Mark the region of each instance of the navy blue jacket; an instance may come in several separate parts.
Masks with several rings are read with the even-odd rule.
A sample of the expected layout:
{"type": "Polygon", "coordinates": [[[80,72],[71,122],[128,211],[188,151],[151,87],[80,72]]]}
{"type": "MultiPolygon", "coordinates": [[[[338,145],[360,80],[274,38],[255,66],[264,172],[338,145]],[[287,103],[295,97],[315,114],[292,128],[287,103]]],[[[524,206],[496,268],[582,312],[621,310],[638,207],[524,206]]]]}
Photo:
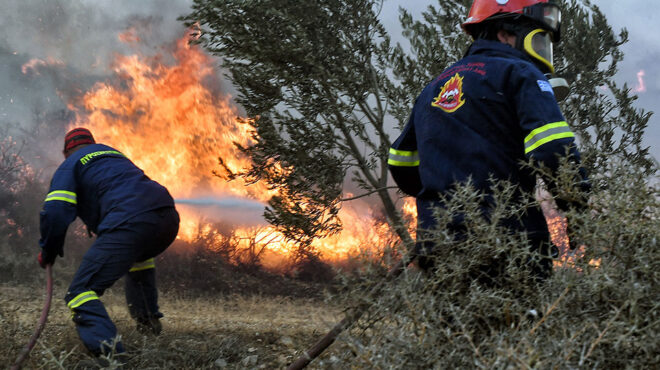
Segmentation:
{"type": "MultiPolygon", "coordinates": [[[[568,149],[574,160],[579,162],[579,154],[574,145],[574,136],[560,111],[547,78],[523,53],[505,44],[493,41],[476,40],[464,57],[427,85],[415,102],[409,121],[390,149],[388,164],[394,180],[404,192],[417,198],[420,228],[429,228],[435,225],[428,207],[437,203],[438,193],[445,193],[456,183],[465,183],[469,178],[477,189],[489,192],[489,176],[519,184],[520,191],[532,192],[536,183],[536,178],[529,169],[522,168],[520,162],[532,158],[554,170],[558,168],[558,157],[566,155],[568,149]]],[[[531,209],[519,227],[528,231],[547,234],[547,226],[540,209],[531,209]]]]}
{"type": "Polygon", "coordinates": [[[49,191],[40,214],[40,225],[41,233],[40,246],[51,253],[61,253],[67,228],[78,215],[90,230],[98,235],[109,231],[135,216],[156,209],[166,207],[174,207],[174,201],[167,189],[149,178],[136,166],[120,152],[108,146],[100,144],[92,144],[76,151],[61,164],[53,176],[49,191]]]}

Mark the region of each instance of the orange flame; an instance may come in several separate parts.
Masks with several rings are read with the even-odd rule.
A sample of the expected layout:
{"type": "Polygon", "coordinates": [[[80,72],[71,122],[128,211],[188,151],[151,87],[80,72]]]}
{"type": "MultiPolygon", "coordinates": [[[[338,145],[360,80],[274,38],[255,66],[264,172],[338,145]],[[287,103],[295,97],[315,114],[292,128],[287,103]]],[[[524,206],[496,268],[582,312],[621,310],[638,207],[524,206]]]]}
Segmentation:
{"type": "MultiPolygon", "coordinates": [[[[570,247],[570,241],[567,232],[567,219],[558,212],[556,205],[550,194],[546,191],[538,191],[537,196],[541,202],[541,206],[545,216],[552,243],[559,248],[559,258],[553,261],[554,269],[567,267],[574,268],[581,272],[581,268],[577,267],[577,262],[584,257],[586,246],[581,245],[571,252],[570,247]]],[[[591,266],[598,268],[601,264],[601,258],[596,259],[592,259],[587,263],[591,266]]]]}
{"type": "Polygon", "coordinates": [[[404,220],[408,221],[408,230],[412,238],[416,238],[417,214],[417,210],[415,198],[411,197],[404,198],[404,203],[402,207],[403,214],[404,220]]]}
{"type": "Polygon", "coordinates": [[[463,83],[463,78],[457,72],[452,78],[445,83],[440,92],[431,105],[440,108],[449,113],[452,113],[462,106],[465,102],[462,91],[463,83]]]}
{"type": "MultiPolygon", "coordinates": [[[[234,140],[245,144],[249,135],[249,126],[237,119],[238,112],[230,103],[230,96],[212,92],[203,83],[203,79],[214,79],[212,60],[196,48],[189,46],[185,38],[178,41],[174,56],[176,64],[170,67],[160,63],[155,58],[142,59],[136,55],[130,56],[118,56],[113,69],[119,80],[116,84],[98,83],[81,99],[86,116],[78,115],[77,125],[84,125],[91,129],[100,141],[117,147],[156,180],[163,183],[178,197],[187,197],[210,191],[226,195],[247,196],[263,200],[270,194],[262,185],[249,188],[227,184],[213,179],[211,172],[217,165],[217,156],[225,157],[228,168],[237,171],[248,165],[247,159],[243,158],[233,145],[234,140]]],[[[71,109],[77,111],[82,110],[74,105],[71,109]]]]}

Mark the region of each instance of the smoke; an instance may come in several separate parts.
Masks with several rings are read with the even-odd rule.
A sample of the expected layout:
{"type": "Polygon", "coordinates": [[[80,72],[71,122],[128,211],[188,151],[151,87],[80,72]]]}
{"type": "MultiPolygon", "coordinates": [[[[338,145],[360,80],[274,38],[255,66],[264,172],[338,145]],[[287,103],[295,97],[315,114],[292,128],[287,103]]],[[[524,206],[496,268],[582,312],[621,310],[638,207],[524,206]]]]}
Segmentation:
{"type": "Polygon", "coordinates": [[[52,0],[48,1],[26,0],[10,0],[8,4],[4,4],[0,23],[1,45],[17,53],[43,59],[51,57],[62,61],[71,67],[83,71],[101,71],[107,67],[107,61],[111,60],[114,53],[124,53],[130,51],[131,46],[120,41],[118,35],[132,27],[140,35],[141,43],[145,48],[155,47],[180,35],[184,26],[176,19],[189,11],[191,1],[185,0],[168,1],[167,6],[155,1],[126,1],[98,2],[78,0],[52,0]]]}
{"type": "Polygon", "coordinates": [[[234,225],[250,226],[265,225],[266,223],[262,215],[265,207],[263,203],[252,200],[233,197],[210,197],[206,197],[175,199],[177,208],[192,211],[201,218],[207,221],[218,222],[234,225]]]}
{"type": "Polygon", "coordinates": [[[22,154],[31,165],[50,174],[61,161],[61,142],[67,125],[76,117],[67,107],[71,99],[89,90],[94,83],[105,79],[112,75],[112,62],[116,54],[133,54],[137,51],[152,55],[184,33],[184,25],[176,18],[188,13],[192,2],[188,0],[174,0],[164,3],[153,1],[118,1],[98,2],[82,0],[3,0],[3,8],[0,14],[0,126],[17,141],[25,143],[22,154]],[[131,31],[137,38],[121,40],[120,34],[131,31]]]}
{"type": "Polygon", "coordinates": [[[227,208],[238,208],[252,210],[263,210],[264,206],[262,203],[255,201],[231,197],[223,198],[204,197],[200,198],[195,198],[175,199],[175,203],[202,207],[207,206],[213,206],[227,208]]]}

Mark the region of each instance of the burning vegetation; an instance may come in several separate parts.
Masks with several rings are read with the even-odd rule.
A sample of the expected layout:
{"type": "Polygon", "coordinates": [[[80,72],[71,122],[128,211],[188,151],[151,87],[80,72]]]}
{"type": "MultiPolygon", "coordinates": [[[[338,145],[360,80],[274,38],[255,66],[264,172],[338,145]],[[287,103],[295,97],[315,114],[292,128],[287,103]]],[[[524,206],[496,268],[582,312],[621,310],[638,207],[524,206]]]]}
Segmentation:
{"type": "MultiPolygon", "coordinates": [[[[222,83],[216,74],[215,61],[198,47],[190,44],[192,30],[177,41],[170,55],[118,55],[112,64],[113,76],[110,80],[96,83],[89,91],[70,102],[69,108],[76,113],[76,120],[71,126],[83,126],[89,128],[99,141],[118,148],[155,180],[165,185],[176,199],[207,198],[209,207],[213,207],[211,201],[221,199],[237,199],[236,207],[227,210],[230,216],[222,216],[223,210],[213,212],[181,202],[177,207],[182,215],[179,239],[189,242],[201,237],[208,241],[210,249],[218,248],[217,243],[227,242],[227,233],[221,233],[216,226],[219,221],[229,227],[239,249],[245,249],[257,254],[264,266],[275,269],[282,269],[296,253],[296,245],[286,239],[252,210],[252,221],[231,216],[241,212],[241,199],[247,205],[265,202],[278,192],[260,182],[246,183],[240,179],[225,181],[216,177],[225,171],[240,172],[249,165],[249,159],[234,145],[248,146],[254,133],[231,100],[230,94],[222,90],[222,83]]],[[[391,236],[386,223],[368,207],[354,208],[350,204],[342,208],[340,215],[344,227],[341,233],[315,241],[313,247],[324,262],[341,262],[359,253],[365,248],[375,251],[387,244],[391,236]]],[[[140,42],[132,29],[121,35],[120,39],[132,42],[140,42]]]]}
{"type": "MultiPolygon", "coordinates": [[[[228,261],[239,265],[249,261],[277,271],[285,271],[298,256],[297,245],[264,221],[254,206],[264,204],[279,191],[259,182],[247,182],[234,176],[232,181],[224,181],[225,173],[237,173],[250,166],[250,159],[236,146],[249,146],[255,134],[254,129],[233,104],[231,95],[224,90],[214,65],[217,61],[190,42],[199,37],[200,31],[197,25],[166,49],[170,53],[118,55],[111,64],[112,77],[93,85],[89,90],[70,99],[68,109],[76,114],[71,126],[86,126],[93,132],[99,141],[120,149],[150,176],[167,187],[177,200],[182,219],[178,239],[188,244],[202,241],[210,251],[217,251],[229,248],[237,250],[228,261]],[[224,199],[236,199],[235,205],[229,209],[208,210],[224,199]],[[193,207],[189,199],[208,200],[193,207]]],[[[322,261],[339,266],[351,259],[364,254],[376,256],[397,243],[390,227],[378,211],[362,202],[355,206],[349,202],[339,212],[342,232],[313,241],[313,248],[322,261]]],[[[565,233],[566,221],[550,206],[545,206],[553,241],[562,249],[562,260],[556,262],[557,267],[566,263],[568,242],[565,233]]],[[[31,59],[22,66],[22,72],[38,78],[40,69],[50,65],[61,69],[63,63],[55,58],[31,59]]],[[[413,198],[404,198],[400,208],[407,221],[409,234],[414,237],[415,207],[413,198]]],[[[118,36],[119,41],[137,46],[141,41],[138,30],[132,27],[118,36]]],[[[8,219],[8,226],[17,227],[12,219],[8,219]]]]}
{"type": "MultiPolygon", "coordinates": [[[[68,108],[75,113],[75,121],[70,127],[83,126],[89,128],[101,143],[106,143],[122,151],[151,177],[166,186],[177,200],[206,198],[210,200],[205,207],[195,207],[183,201],[177,206],[182,217],[179,239],[186,243],[204,239],[211,251],[228,242],[243,253],[233,261],[256,260],[268,269],[285,271],[298,256],[297,245],[264,221],[262,217],[247,206],[266,202],[279,191],[259,182],[246,183],[241,177],[225,182],[223,173],[238,173],[250,166],[250,160],[235,144],[245,147],[252,143],[254,129],[233,104],[231,95],[224,90],[214,65],[217,61],[189,42],[199,35],[194,27],[174,43],[170,53],[154,55],[117,55],[112,64],[113,77],[95,84],[86,92],[70,100],[68,108]],[[214,200],[230,198],[240,200],[234,208],[210,212],[214,200]]],[[[394,245],[392,231],[383,217],[366,203],[355,204],[348,202],[339,212],[342,228],[340,233],[315,240],[311,245],[322,261],[339,265],[362,253],[381,254],[384,247],[394,245]]],[[[414,199],[406,198],[401,208],[408,219],[409,231],[414,236],[414,199]]],[[[559,242],[563,234],[561,217],[555,213],[549,219],[554,240],[559,242]]],[[[118,36],[123,43],[138,44],[141,40],[135,29],[130,29],[118,36]]],[[[25,65],[23,70],[38,73],[36,68],[46,62],[34,59],[25,65]]],[[[562,240],[559,245],[568,245],[562,240]]]]}

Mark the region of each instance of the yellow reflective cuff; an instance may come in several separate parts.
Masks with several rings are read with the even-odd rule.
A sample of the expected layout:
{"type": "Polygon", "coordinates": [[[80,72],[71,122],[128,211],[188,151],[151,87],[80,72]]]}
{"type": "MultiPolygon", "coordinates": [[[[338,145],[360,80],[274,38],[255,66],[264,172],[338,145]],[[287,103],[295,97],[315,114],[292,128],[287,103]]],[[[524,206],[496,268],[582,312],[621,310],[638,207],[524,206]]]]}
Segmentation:
{"type": "Polygon", "coordinates": [[[525,155],[540,146],[551,141],[564,138],[574,137],[574,135],[565,121],[561,121],[547,124],[532,131],[527,136],[524,141],[525,151],[525,155]]]}
{"type": "Polygon", "coordinates": [[[542,139],[537,141],[531,146],[525,149],[525,154],[527,154],[538,147],[548,142],[559,139],[566,138],[574,137],[574,134],[571,132],[563,132],[565,133],[560,133],[548,136],[542,139]]]}
{"type": "Polygon", "coordinates": [[[398,150],[393,148],[389,148],[389,153],[393,155],[408,156],[415,156],[419,153],[416,151],[410,151],[398,150]]]}
{"type": "Polygon", "coordinates": [[[99,298],[97,294],[93,291],[87,291],[78,295],[68,302],[67,306],[72,310],[91,300],[98,300],[99,298]]]}
{"type": "Polygon", "coordinates": [[[410,167],[419,166],[419,156],[417,151],[407,151],[390,148],[389,151],[388,164],[394,166],[410,167]]]}
{"type": "Polygon", "coordinates": [[[141,262],[135,263],[129,271],[130,272],[134,272],[149,269],[155,268],[155,263],[154,258],[151,258],[141,262]]]}
{"type": "Polygon", "coordinates": [[[548,130],[559,127],[568,127],[568,126],[567,122],[563,121],[558,122],[550,123],[535,129],[528,134],[524,141],[526,143],[531,140],[538,134],[542,133],[548,130]]]}
{"type": "Polygon", "coordinates": [[[403,167],[412,167],[419,166],[419,161],[410,162],[391,160],[393,159],[388,159],[388,165],[403,167]]]}
{"type": "Polygon", "coordinates": [[[45,202],[58,200],[68,202],[73,204],[77,204],[77,197],[76,193],[68,191],[58,190],[49,193],[46,198],[45,202]]]}

